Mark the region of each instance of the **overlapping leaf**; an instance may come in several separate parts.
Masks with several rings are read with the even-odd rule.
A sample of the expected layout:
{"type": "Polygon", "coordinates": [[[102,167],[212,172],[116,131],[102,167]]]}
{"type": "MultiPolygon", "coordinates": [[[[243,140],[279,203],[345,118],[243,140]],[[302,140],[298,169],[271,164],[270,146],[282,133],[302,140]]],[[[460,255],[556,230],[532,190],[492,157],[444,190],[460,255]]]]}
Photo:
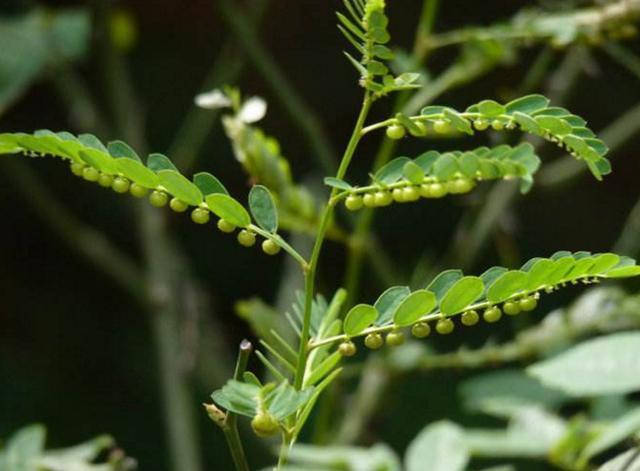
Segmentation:
{"type": "Polygon", "coordinates": [[[463,313],[469,310],[486,308],[500,303],[524,298],[535,293],[550,292],[566,284],[591,283],[602,279],[630,277],[640,275],[640,266],[636,265],[635,260],[610,253],[594,254],[587,252],[572,252],[560,251],[547,258],[534,258],[517,270],[509,270],[503,267],[492,267],[479,277],[465,276],[461,270],[448,270],[435,277],[428,287],[411,292],[408,287],[393,287],[384,292],[373,306],[362,304],[352,308],[345,319],[342,336],[338,336],[335,340],[363,335],[375,331],[386,331],[424,321],[428,321],[463,313]]]}
{"type": "MultiPolygon", "coordinates": [[[[122,177],[146,189],[164,191],[187,205],[207,209],[222,218],[239,227],[248,227],[251,223],[251,218],[243,205],[229,195],[223,184],[212,174],[205,172],[197,173],[191,181],[180,173],[168,157],[157,153],[149,155],[145,165],[142,160],[132,148],[122,141],[113,141],[106,145],[93,135],[87,134],[76,136],[66,132],[55,133],[48,130],[40,130],[31,135],[22,133],[8,133],[0,134],[0,154],[23,153],[33,156],[51,155],[68,160],[79,168],[94,168],[101,174],[113,177],[122,177]]],[[[252,210],[257,223],[273,234],[277,229],[277,212],[275,204],[264,187],[256,187],[252,193],[257,196],[252,199],[252,210]]]]}
{"type": "Polygon", "coordinates": [[[488,129],[520,129],[524,132],[542,137],[564,148],[578,159],[584,160],[595,177],[600,179],[611,171],[610,162],[605,158],[608,148],[586,125],[586,121],[580,117],[573,114],[565,108],[549,106],[549,100],[541,95],[527,95],[503,105],[489,99],[471,106],[462,112],[441,106],[429,106],[423,109],[419,117],[413,117],[412,120],[421,122],[427,125],[432,125],[437,122],[445,122],[458,131],[470,135],[488,129]]]}
{"type": "Polygon", "coordinates": [[[531,188],[533,177],[540,165],[540,161],[531,144],[525,143],[515,147],[503,145],[492,148],[482,147],[470,151],[462,152],[458,151],[441,153],[436,151],[428,151],[413,159],[406,157],[399,157],[390,161],[373,175],[371,184],[364,187],[355,187],[345,182],[332,178],[325,179],[325,184],[353,194],[364,194],[429,183],[453,184],[461,178],[476,181],[517,178],[521,179],[521,189],[524,193],[531,188]]]}

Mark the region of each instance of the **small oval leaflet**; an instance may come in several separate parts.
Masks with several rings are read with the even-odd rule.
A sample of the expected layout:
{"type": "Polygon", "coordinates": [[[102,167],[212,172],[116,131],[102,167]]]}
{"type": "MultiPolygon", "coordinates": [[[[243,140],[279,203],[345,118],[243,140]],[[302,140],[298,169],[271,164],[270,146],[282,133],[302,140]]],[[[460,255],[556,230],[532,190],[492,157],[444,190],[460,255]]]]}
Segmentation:
{"type": "Polygon", "coordinates": [[[212,212],[217,216],[239,227],[247,227],[251,222],[249,214],[241,204],[233,198],[225,194],[217,193],[206,196],[206,202],[212,212]]]}
{"type": "Polygon", "coordinates": [[[503,274],[487,289],[487,300],[493,303],[499,303],[509,298],[520,291],[525,290],[527,286],[528,274],[518,270],[514,270],[503,274]]]}
{"type": "Polygon", "coordinates": [[[397,307],[402,301],[404,299],[411,294],[409,287],[405,286],[393,286],[384,291],[375,302],[374,305],[379,314],[376,324],[378,325],[382,325],[391,320],[393,316],[393,314],[397,307]]]}
{"type": "Polygon", "coordinates": [[[413,324],[424,315],[432,311],[437,304],[435,295],[433,292],[425,290],[417,290],[405,298],[396,308],[393,317],[394,323],[400,326],[407,326],[413,324]]]}
{"type": "Polygon", "coordinates": [[[276,233],[278,226],[278,216],[275,202],[271,194],[267,188],[261,185],[254,185],[250,191],[249,196],[249,207],[252,215],[259,226],[270,233],[276,233]]]}
{"type": "Polygon", "coordinates": [[[217,177],[207,172],[201,172],[194,175],[193,178],[194,184],[199,188],[203,195],[207,195],[217,193],[225,194],[229,194],[227,190],[217,177]]]}
{"type": "Polygon", "coordinates": [[[443,314],[450,315],[457,313],[463,310],[483,295],[485,289],[484,284],[481,278],[473,276],[466,276],[457,281],[446,293],[443,297],[440,303],[440,309],[443,314]]]}
{"type": "Polygon", "coordinates": [[[350,309],[345,318],[343,326],[343,330],[346,335],[351,336],[358,335],[370,325],[374,323],[378,315],[378,311],[373,306],[365,304],[359,304],[350,309]]]}
{"type": "Polygon", "coordinates": [[[156,187],[160,181],[157,175],[145,166],[138,160],[126,158],[116,159],[116,166],[123,175],[132,181],[144,187],[151,189],[156,187]]]}
{"type": "Polygon", "coordinates": [[[157,173],[160,180],[160,184],[171,194],[178,199],[190,205],[197,206],[202,202],[203,196],[197,186],[196,186],[182,175],[181,174],[171,170],[163,170],[157,173]]]}

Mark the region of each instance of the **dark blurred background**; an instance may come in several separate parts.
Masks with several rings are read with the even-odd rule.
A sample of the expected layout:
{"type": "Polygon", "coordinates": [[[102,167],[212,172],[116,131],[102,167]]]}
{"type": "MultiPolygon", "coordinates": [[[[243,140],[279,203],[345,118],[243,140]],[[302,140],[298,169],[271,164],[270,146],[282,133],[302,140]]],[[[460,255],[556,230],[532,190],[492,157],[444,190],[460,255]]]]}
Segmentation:
{"type": "MultiPolygon", "coordinates": [[[[148,318],[125,291],[54,235],[16,188],[10,174],[0,175],[0,431],[2,438],[26,423],[41,422],[48,426],[50,446],[69,445],[103,432],[113,434],[124,449],[139,460],[142,470],[167,470],[168,466],[156,354],[148,318]]],[[[165,153],[215,58],[229,37],[229,30],[214,1],[118,1],[113,4],[129,14],[135,25],[136,39],[125,58],[145,119],[145,136],[151,150],[165,153]]],[[[471,271],[478,274],[497,262],[515,265],[536,255],[547,256],[559,249],[609,251],[639,195],[638,189],[640,134],[613,153],[614,173],[599,183],[586,174],[566,185],[544,190],[535,189],[513,207],[471,271]]],[[[361,96],[354,71],[340,52],[347,47],[335,27],[334,12],[340,1],[271,1],[259,29],[260,37],[283,71],[323,121],[334,147],[341,150],[351,130],[361,96]]],[[[279,290],[285,257],[270,258],[244,249],[212,228],[188,224],[186,216],[170,214],[167,224],[195,267],[195,278],[203,285],[216,325],[215,339],[231,349],[250,331],[234,314],[235,301],[256,295],[271,303],[279,290]]],[[[448,247],[461,216],[480,202],[483,190],[475,196],[381,210],[375,226],[381,242],[394,261],[397,274],[406,281],[423,253],[433,260],[448,247]]],[[[366,441],[387,441],[400,452],[423,425],[445,416],[469,425],[491,424],[478,416],[465,416],[456,406],[455,385],[468,374],[457,372],[414,376],[393,388],[366,441]]],[[[132,200],[77,180],[55,159],[26,162],[48,188],[83,221],[105,232],[123,252],[140,259],[141,241],[134,227],[137,216],[132,200]]],[[[640,100],[639,80],[595,48],[564,105],[587,120],[598,131],[640,100]]],[[[269,103],[269,113],[260,126],[279,139],[297,179],[322,178],[308,145],[272,89],[249,60],[236,83],[246,94],[264,96],[269,103]]],[[[41,128],[75,131],[64,102],[46,74],[0,117],[0,131],[30,131],[41,128]]],[[[496,69],[471,85],[456,89],[437,100],[461,108],[485,98],[507,99],[522,80],[540,48],[521,48],[517,64],[496,69]]],[[[468,25],[485,25],[510,18],[519,8],[544,2],[468,1],[443,1],[434,30],[444,31],[468,25]]],[[[215,172],[236,195],[246,193],[246,177],[237,164],[218,121],[209,132],[195,168],[215,172]]],[[[208,469],[229,469],[230,465],[222,434],[197,408],[218,385],[194,381],[192,398],[208,469]]],[[[390,1],[391,33],[395,44],[410,49],[422,1],[390,1]]],[[[431,341],[435,349],[444,351],[483,343],[489,335],[509,339],[516,321],[508,320],[496,327],[431,341]]],[[[342,278],[344,249],[329,243],[322,264],[321,291],[330,296],[342,278]]],[[[99,102],[103,101],[100,56],[91,51],[76,67],[99,102]]],[[[353,165],[352,181],[364,181],[378,144],[378,135],[364,143],[353,165]]],[[[82,2],[36,2],[2,0],[0,14],[14,15],[40,4],[53,8],[87,6],[82,2]]],[[[360,299],[372,303],[384,286],[367,270],[360,299]]],[[[546,298],[536,317],[572,299],[581,287],[546,298]]],[[[428,64],[432,71],[440,71],[451,61],[453,50],[434,55],[428,64]]],[[[425,150],[425,141],[407,141],[397,154],[415,155],[425,150]]],[[[475,142],[458,140],[435,143],[436,148],[471,147],[475,142]]],[[[382,119],[391,106],[382,103],[373,114],[382,119]]],[[[542,159],[559,157],[559,152],[546,146],[542,159]]],[[[212,349],[210,362],[228,362],[212,349]]],[[[637,38],[626,45],[640,54],[637,38]]],[[[563,53],[557,51],[554,61],[559,63],[563,53]]],[[[563,2],[545,2],[557,8],[563,2]]]]}

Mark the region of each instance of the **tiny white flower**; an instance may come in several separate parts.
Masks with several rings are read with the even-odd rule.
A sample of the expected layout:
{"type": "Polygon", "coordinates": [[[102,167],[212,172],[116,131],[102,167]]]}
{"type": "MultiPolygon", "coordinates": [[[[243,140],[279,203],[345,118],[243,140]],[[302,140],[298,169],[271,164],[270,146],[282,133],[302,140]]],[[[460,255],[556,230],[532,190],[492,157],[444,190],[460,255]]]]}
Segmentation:
{"type": "Polygon", "coordinates": [[[196,105],[202,108],[209,109],[216,109],[230,107],[232,104],[231,100],[222,92],[217,89],[212,90],[212,91],[200,94],[197,95],[194,100],[196,105]]]}
{"type": "Polygon", "coordinates": [[[247,124],[254,123],[261,120],[266,114],[267,108],[267,104],[265,100],[259,97],[252,97],[245,101],[238,115],[238,119],[247,124]]]}

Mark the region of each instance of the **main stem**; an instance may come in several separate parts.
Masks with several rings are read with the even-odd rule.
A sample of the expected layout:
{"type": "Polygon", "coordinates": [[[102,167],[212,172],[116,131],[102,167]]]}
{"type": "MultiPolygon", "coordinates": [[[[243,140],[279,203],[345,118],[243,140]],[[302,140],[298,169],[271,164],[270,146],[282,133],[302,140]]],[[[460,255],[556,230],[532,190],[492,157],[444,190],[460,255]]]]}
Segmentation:
{"type": "MultiPolygon", "coordinates": [[[[334,213],[335,205],[333,198],[337,193],[338,189],[333,189],[328,202],[323,211],[316,239],[313,247],[311,257],[305,275],[305,300],[303,321],[298,360],[294,385],[299,391],[302,387],[308,353],[308,345],[310,334],[310,329],[313,297],[315,289],[315,280],[319,258],[329,224],[334,213]]],[[[343,155],[336,176],[339,180],[344,178],[361,137],[364,124],[372,103],[371,95],[367,92],[364,98],[361,110],[351,137],[343,155]]]]}

